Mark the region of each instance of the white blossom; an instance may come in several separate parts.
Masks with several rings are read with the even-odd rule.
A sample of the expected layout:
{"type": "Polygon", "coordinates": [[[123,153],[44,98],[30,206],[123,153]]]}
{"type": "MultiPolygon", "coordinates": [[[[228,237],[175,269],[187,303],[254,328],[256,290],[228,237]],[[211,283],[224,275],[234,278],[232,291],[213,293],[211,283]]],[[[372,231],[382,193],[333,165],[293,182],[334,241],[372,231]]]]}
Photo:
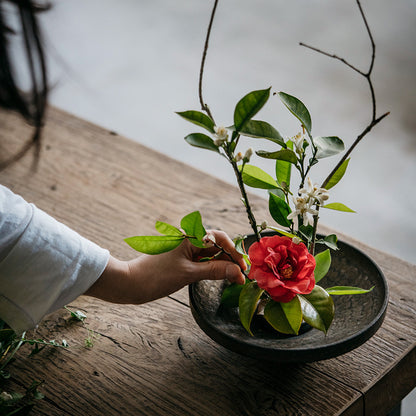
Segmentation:
{"type": "Polygon", "coordinates": [[[287,219],[292,220],[298,216],[302,216],[303,222],[304,225],[313,224],[313,220],[309,216],[308,214],[317,215],[318,211],[312,208],[307,198],[300,196],[296,196],[298,197],[293,197],[293,201],[295,206],[295,210],[290,213],[287,217],[287,219]]]}
{"type": "Polygon", "coordinates": [[[307,183],[307,188],[303,188],[299,190],[300,195],[301,194],[305,194],[308,198],[309,204],[313,205],[317,203],[321,204],[329,198],[329,195],[328,190],[318,187],[318,185],[317,184],[313,184],[310,178],[308,176],[307,183]]]}
{"type": "Polygon", "coordinates": [[[299,133],[291,139],[294,144],[295,148],[295,151],[300,155],[304,153],[304,150],[303,145],[305,140],[304,135],[305,134],[299,133]]]}
{"type": "Polygon", "coordinates": [[[215,138],[216,138],[214,141],[215,145],[219,146],[226,142],[228,138],[228,132],[226,128],[222,126],[214,126],[215,138]]]}

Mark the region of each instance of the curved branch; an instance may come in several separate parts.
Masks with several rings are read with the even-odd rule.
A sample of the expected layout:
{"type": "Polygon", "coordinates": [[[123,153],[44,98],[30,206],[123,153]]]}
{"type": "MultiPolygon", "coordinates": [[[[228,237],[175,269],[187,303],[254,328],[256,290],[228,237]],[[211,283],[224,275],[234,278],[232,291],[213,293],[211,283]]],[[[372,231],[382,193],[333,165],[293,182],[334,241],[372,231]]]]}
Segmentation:
{"type": "Polygon", "coordinates": [[[202,92],[202,83],[205,64],[211,31],[215,15],[216,9],[218,4],[218,0],[215,0],[213,8],[211,14],[210,20],[207,31],[203,52],[200,69],[199,80],[199,98],[202,110],[207,112],[208,116],[209,115],[213,121],[212,115],[206,103],[204,102],[202,92]]]}

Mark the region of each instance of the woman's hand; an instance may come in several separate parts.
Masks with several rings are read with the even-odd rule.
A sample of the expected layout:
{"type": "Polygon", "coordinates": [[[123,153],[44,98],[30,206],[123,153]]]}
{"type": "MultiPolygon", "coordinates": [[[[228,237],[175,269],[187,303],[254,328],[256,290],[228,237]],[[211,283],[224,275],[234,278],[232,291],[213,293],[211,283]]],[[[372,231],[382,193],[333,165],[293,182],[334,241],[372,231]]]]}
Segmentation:
{"type": "Polygon", "coordinates": [[[197,261],[201,257],[212,256],[220,250],[215,247],[201,249],[194,246],[187,240],[175,249],[169,252],[157,255],[143,255],[131,261],[121,261],[111,256],[107,266],[102,275],[85,294],[116,303],[124,303],[139,304],[151,301],[168,295],[193,282],[206,279],[213,280],[227,279],[231,282],[243,284],[245,279],[242,270],[246,270],[246,264],[241,254],[236,251],[233,242],[223,231],[209,231],[214,237],[217,245],[231,255],[233,263],[227,255],[221,255],[219,259],[202,262],[197,261]]]}

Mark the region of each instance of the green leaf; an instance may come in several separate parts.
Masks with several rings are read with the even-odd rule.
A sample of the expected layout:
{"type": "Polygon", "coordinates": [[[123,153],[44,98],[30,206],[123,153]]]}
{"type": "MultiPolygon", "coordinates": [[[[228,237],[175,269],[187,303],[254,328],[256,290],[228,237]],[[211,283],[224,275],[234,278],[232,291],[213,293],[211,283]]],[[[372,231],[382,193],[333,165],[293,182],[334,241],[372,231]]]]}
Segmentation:
{"type": "Polygon", "coordinates": [[[325,186],[325,189],[329,189],[336,185],[342,178],[344,175],[346,171],[350,158],[349,158],[345,160],[335,172],[325,186]]]}
{"type": "Polygon", "coordinates": [[[326,236],[323,241],[324,244],[330,248],[334,250],[338,250],[337,242],[338,240],[337,236],[335,234],[331,234],[331,235],[326,236]]]}
{"type": "Polygon", "coordinates": [[[315,286],[311,293],[306,295],[298,295],[299,299],[300,299],[303,316],[304,321],[313,327],[326,333],[331,325],[335,312],[333,300],[329,294],[324,289],[319,286],[315,286]]]}
{"type": "Polygon", "coordinates": [[[302,321],[302,311],[299,298],[297,296],[290,301],[291,302],[280,303],[270,300],[267,304],[264,310],[264,317],[271,326],[278,331],[285,334],[292,334],[297,335],[299,331],[302,321]]]}
{"type": "Polygon", "coordinates": [[[244,183],[248,186],[256,188],[264,189],[268,189],[279,188],[279,187],[275,180],[268,174],[261,169],[253,165],[245,164],[242,173],[242,178],[244,183]]]}
{"type": "Polygon", "coordinates": [[[241,99],[237,104],[234,113],[234,123],[235,129],[239,132],[243,129],[245,125],[264,105],[267,101],[269,97],[270,93],[270,87],[269,89],[253,91],[248,94],[241,99]]]}
{"type": "Polygon", "coordinates": [[[354,211],[345,205],[341,203],[336,203],[330,203],[322,206],[320,207],[324,208],[341,211],[346,212],[350,212],[354,213],[356,211],[354,211]]]}
{"type": "Polygon", "coordinates": [[[373,290],[374,286],[368,290],[357,287],[343,286],[336,286],[329,288],[325,289],[329,295],[350,295],[363,294],[371,292],[373,290]]]}
{"type": "Polygon", "coordinates": [[[213,139],[206,135],[201,133],[193,133],[185,137],[185,141],[187,141],[192,146],[201,148],[217,152],[219,153],[219,148],[215,144],[213,140],[213,139]]]}
{"type": "MultiPolygon", "coordinates": [[[[201,215],[199,211],[196,211],[189,214],[182,218],[181,223],[181,227],[185,232],[188,237],[195,237],[198,241],[202,243],[202,238],[206,235],[206,231],[202,223],[201,215]]],[[[194,242],[195,243],[192,239],[190,240],[195,246],[194,242]]],[[[199,247],[201,245],[197,245],[199,247]]]]}
{"type": "Polygon", "coordinates": [[[308,241],[311,241],[313,236],[313,226],[308,224],[309,225],[302,225],[299,227],[299,231],[302,236],[308,241]]]}
{"type": "Polygon", "coordinates": [[[236,251],[242,255],[246,263],[249,265],[251,264],[249,257],[245,249],[244,245],[244,241],[246,238],[246,236],[241,236],[234,239],[233,240],[233,241],[235,245],[236,251]]]}
{"type": "Polygon", "coordinates": [[[277,232],[278,233],[285,236],[292,238],[297,237],[297,235],[296,235],[272,226],[268,226],[267,228],[277,232]]]}
{"type": "Polygon", "coordinates": [[[191,122],[192,123],[202,127],[206,129],[211,133],[215,133],[214,128],[215,125],[212,119],[207,115],[199,111],[186,111],[182,112],[177,112],[178,115],[191,122]]]}
{"type": "Polygon", "coordinates": [[[280,98],[283,103],[296,118],[301,122],[304,127],[310,134],[312,125],[311,122],[311,118],[309,112],[304,104],[300,100],[295,97],[290,95],[283,92],[279,92],[278,94],[280,98]]]}
{"type": "Polygon", "coordinates": [[[71,317],[78,321],[84,322],[84,321],[87,317],[87,315],[81,311],[77,310],[78,311],[70,311],[71,317]]]}
{"type": "Polygon", "coordinates": [[[269,211],[273,219],[279,224],[285,227],[290,227],[291,221],[286,217],[290,214],[291,210],[288,204],[282,199],[272,193],[269,193],[269,211]]]}
{"type": "Polygon", "coordinates": [[[148,254],[158,254],[172,250],[181,244],[185,237],[183,236],[137,236],[126,238],[124,241],[134,249],[137,251],[148,254]]]}
{"type": "MultiPolygon", "coordinates": [[[[291,167],[292,167],[291,163],[283,160],[276,159],[276,163],[275,167],[276,175],[277,182],[284,188],[285,187],[290,188],[291,172],[291,167]]],[[[293,143],[290,141],[287,142],[287,147],[292,150],[293,150],[293,143]]]]}
{"type": "Polygon", "coordinates": [[[331,257],[330,250],[328,249],[324,251],[315,255],[316,266],[315,269],[314,273],[315,279],[315,283],[317,283],[324,277],[325,277],[328,272],[330,268],[331,262],[331,257]]]}
{"type": "Polygon", "coordinates": [[[314,145],[317,147],[316,159],[320,159],[334,155],[342,152],[345,148],[344,144],[342,140],[335,136],[330,136],[328,137],[317,137],[313,138],[314,145]]]}
{"type": "Polygon", "coordinates": [[[175,236],[182,236],[183,234],[179,229],[171,225],[164,222],[158,221],[157,221],[155,225],[156,230],[162,234],[166,235],[175,236]]]}
{"type": "Polygon", "coordinates": [[[240,129],[240,133],[245,136],[256,138],[263,138],[278,144],[282,146],[282,147],[286,147],[286,145],[283,138],[277,130],[267,122],[255,120],[250,120],[244,124],[243,128],[240,129]]]}
{"type": "Polygon", "coordinates": [[[249,334],[253,336],[253,334],[250,328],[252,319],[257,306],[259,300],[264,291],[264,290],[259,288],[256,282],[250,282],[244,286],[241,292],[239,299],[239,308],[240,320],[243,326],[248,332],[249,334]]]}
{"type": "Polygon", "coordinates": [[[259,150],[261,151],[256,151],[256,154],[261,157],[270,159],[274,159],[288,162],[296,165],[296,164],[298,160],[295,153],[291,150],[289,149],[282,149],[282,150],[274,152],[270,152],[259,150]]]}
{"type": "Polygon", "coordinates": [[[222,294],[221,299],[221,304],[222,304],[229,308],[238,307],[239,303],[239,298],[244,285],[241,285],[234,283],[225,288],[222,294]]]}

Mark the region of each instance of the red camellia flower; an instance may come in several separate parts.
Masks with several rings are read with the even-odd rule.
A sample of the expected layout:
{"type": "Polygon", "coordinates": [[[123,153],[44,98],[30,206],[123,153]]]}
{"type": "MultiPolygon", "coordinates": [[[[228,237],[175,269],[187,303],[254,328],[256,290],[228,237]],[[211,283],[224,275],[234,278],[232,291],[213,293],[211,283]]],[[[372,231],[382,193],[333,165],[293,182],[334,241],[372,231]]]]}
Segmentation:
{"type": "Polygon", "coordinates": [[[315,286],[314,270],[316,265],[315,258],[308,251],[306,247],[303,243],[296,244],[289,237],[273,236],[260,238],[260,242],[256,242],[251,245],[248,252],[251,263],[251,268],[248,277],[257,281],[259,287],[267,291],[275,302],[289,302],[298,294],[309,294],[315,286]]]}

